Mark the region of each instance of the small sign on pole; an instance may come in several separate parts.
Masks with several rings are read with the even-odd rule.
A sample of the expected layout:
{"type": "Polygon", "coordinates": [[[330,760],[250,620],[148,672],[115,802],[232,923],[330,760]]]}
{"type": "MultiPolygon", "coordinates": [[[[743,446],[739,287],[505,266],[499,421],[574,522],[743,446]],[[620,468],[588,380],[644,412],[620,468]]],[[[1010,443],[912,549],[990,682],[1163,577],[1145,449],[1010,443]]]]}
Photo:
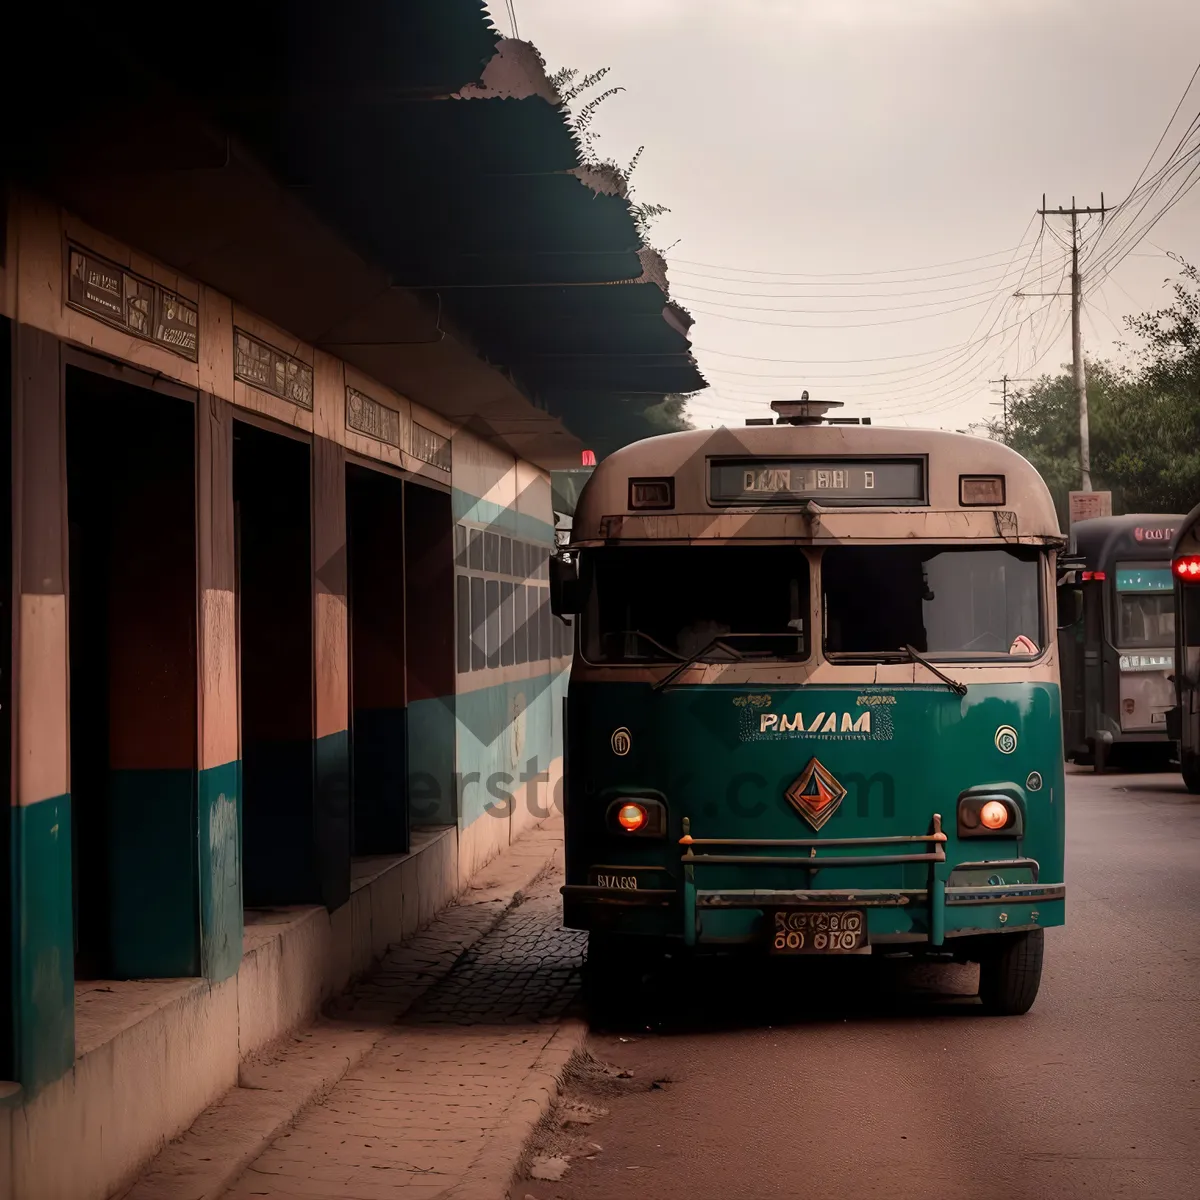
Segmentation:
{"type": "Polygon", "coordinates": [[[1112,491],[1071,491],[1069,495],[1069,520],[1071,527],[1081,521],[1099,517],[1107,517],[1112,515],[1112,491]]]}

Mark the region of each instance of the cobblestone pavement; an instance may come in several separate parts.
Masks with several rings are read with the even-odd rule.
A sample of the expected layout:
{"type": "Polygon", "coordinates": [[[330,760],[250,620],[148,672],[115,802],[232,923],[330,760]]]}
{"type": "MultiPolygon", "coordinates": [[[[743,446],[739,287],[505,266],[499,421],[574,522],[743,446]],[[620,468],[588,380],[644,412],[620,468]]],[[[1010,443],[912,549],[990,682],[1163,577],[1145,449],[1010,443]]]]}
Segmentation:
{"type": "Polygon", "coordinates": [[[587,934],[562,928],[558,876],[539,887],[536,894],[504,918],[496,929],[466,953],[447,979],[426,993],[405,1019],[407,1024],[511,1025],[558,1022],[577,1001],[587,934]]]}
{"type": "MultiPolygon", "coordinates": [[[[302,1198],[349,1200],[431,1200],[460,1181],[504,1120],[523,1083],[554,1036],[556,1024],[577,1000],[585,936],[560,929],[559,876],[556,872],[533,885],[526,900],[464,954],[449,975],[419,998],[397,1025],[319,1103],[309,1108],[251,1164],[226,1195],[232,1200],[302,1198]]],[[[358,993],[360,1003],[386,1005],[395,984],[386,968],[358,993]]]]}

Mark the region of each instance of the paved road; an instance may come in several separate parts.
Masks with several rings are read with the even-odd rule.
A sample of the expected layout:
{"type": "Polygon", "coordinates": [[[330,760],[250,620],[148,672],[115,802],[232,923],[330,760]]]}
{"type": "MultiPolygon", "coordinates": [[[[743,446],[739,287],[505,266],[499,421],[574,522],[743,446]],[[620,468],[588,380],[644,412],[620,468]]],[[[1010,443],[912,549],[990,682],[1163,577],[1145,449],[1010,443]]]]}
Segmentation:
{"type": "Polygon", "coordinates": [[[1076,1200],[1197,1200],[1200,1182],[1200,799],[1186,795],[1177,775],[1075,774],[1069,780],[1068,927],[1048,933],[1046,969],[1039,1001],[1025,1018],[984,1018],[971,1008],[973,967],[879,972],[877,963],[820,963],[821,970],[767,970],[735,979],[702,972],[672,986],[686,991],[687,1003],[634,1037],[592,1032],[590,1062],[570,1087],[578,1123],[545,1130],[538,1152],[569,1155],[570,1167],[560,1183],[529,1179],[514,1186],[514,1200],[615,1200],[628,1195],[668,1200],[858,1199],[937,1200],[1076,1200]]]}

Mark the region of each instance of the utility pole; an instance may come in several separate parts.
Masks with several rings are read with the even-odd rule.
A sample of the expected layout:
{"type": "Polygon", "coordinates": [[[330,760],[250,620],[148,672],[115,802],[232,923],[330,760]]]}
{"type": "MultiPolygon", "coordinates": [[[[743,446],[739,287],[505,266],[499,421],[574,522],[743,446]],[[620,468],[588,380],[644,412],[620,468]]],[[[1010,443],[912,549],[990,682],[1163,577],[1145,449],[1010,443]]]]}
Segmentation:
{"type": "Polygon", "coordinates": [[[1006,374],[999,380],[988,380],[989,384],[1002,383],[1002,399],[1003,425],[1006,437],[1007,437],[1009,427],[1008,416],[1007,391],[1009,382],[1032,382],[1028,379],[1012,379],[1006,374]]]}
{"type": "Polygon", "coordinates": [[[1080,436],[1080,461],[1081,491],[1092,492],[1090,465],[1090,443],[1085,371],[1082,346],[1081,321],[1081,301],[1082,291],[1078,257],[1079,253],[1078,220],[1080,215],[1099,215],[1102,222],[1106,211],[1102,192],[1098,208],[1077,206],[1073,196],[1070,208],[1059,207],[1055,210],[1047,209],[1044,193],[1040,216],[1054,215],[1071,216],[1071,239],[1072,267],[1071,280],[1072,322],[1072,376],[1078,403],[1080,436]]]}

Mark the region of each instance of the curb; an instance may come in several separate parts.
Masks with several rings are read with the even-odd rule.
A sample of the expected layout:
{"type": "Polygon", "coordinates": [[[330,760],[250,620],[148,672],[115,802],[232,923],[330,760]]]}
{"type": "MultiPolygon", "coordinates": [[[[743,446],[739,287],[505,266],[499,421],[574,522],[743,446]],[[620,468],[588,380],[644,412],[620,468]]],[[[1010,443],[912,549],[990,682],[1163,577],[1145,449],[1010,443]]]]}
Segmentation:
{"type": "Polygon", "coordinates": [[[529,1139],[536,1127],[558,1098],[566,1069],[583,1048],[587,1033],[587,1025],[576,1019],[569,1019],[561,1024],[544,1047],[511,1103],[500,1123],[488,1138],[488,1142],[457,1184],[435,1196],[433,1200],[506,1200],[529,1139]]]}
{"type": "MultiPolygon", "coordinates": [[[[258,1067],[252,1061],[239,1064],[237,1085],[198,1116],[192,1125],[142,1167],[138,1177],[111,1194],[111,1200],[220,1200],[253,1162],[313,1104],[318,1103],[361,1063],[390,1030],[384,1025],[371,1032],[346,1032],[332,1048],[331,1062],[314,1066],[310,1058],[292,1068],[277,1061],[258,1067]],[[278,1069],[285,1077],[273,1087],[244,1083],[245,1078],[278,1069]],[[269,1100],[261,1095],[266,1089],[273,1093],[269,1100]]],[[[559,849],[553,843],[540,861],[532,874],[510,892],[467,899],[469,888],[455,903],[461,906],[498,901],[493,919],[478,929],[459,954],[438,968],[392,1017],[398,1019],[451,973],[460,960],[521,903],[529,886],[552,865],[559,849]]],[[[530,1132],[557,1094],[557,1077],[549,1076],[549,1083],[532,1084],[543,1061],[556,1061],[561,1052],[553,1049],[565,1025],[552,1035],[514,1102],[513,1109],[533,1098],[541,1105],[529,1126],[530,1132]]],[[[329,1028],[330,1016],[322,1015],[314,1022],[285,1037],[286,1049],[293,1049],[304,1034],[329,1028]]],[[[487,1194],[502,1199],[528,1131],[519,1140],[508,1176],[500,1189],[487,1194]]],[[[352,1010],[333,1018],[352,1022],[352,1010]]],[[[572,1048],[561,1062],[563,1067],[574,1052],[572,1048]]],[[[442,909],[433,919],[432,924],[448,910],[442,909]]],[[[501,1128],[507,1128],[510,1119],[507,1113],[501,1128]]]]}

